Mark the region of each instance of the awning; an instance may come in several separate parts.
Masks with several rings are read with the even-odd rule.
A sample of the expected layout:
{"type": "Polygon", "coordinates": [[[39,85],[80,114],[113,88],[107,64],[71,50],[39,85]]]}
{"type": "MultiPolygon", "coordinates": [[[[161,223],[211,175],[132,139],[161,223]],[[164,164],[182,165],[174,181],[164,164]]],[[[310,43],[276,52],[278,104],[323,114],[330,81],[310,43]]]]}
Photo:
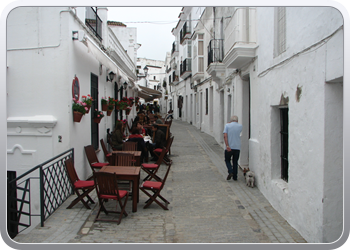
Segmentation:
{"type": "Polygon", "coordinates": [[[123,81],[129,81],[129,78],[127,74],[122,70],[118,66],[108,55],[99,48],[92,39],[87,36],[84,37],[87,39],[83,39],[87,42],[82,41],[88,48],[91,53],[99,62],[119,76],[123,77],[123,81]]]}
{"type": "Polygon", "coordinates": [[[138,85],[138,90],[139,88],[138,95],[139,97],[143,98],[147,102],[151,101],[155,99],[160,98],[162,97],[162,93],[159,91],[153,89],[138,85]]]}

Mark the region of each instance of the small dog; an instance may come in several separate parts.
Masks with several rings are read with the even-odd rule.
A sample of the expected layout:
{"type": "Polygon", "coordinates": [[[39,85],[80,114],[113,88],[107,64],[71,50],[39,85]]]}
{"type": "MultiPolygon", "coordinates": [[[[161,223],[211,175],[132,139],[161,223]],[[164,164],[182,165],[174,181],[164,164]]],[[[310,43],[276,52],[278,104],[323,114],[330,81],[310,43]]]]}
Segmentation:
{"type": "Polygon", "coordinates": [[[245,177],[246,181],[246,185],[253,188],[254,186],[255,178],[255,174],[254,172],[249,170],[249,168],[244,168],[243,173],[245,177]]]}

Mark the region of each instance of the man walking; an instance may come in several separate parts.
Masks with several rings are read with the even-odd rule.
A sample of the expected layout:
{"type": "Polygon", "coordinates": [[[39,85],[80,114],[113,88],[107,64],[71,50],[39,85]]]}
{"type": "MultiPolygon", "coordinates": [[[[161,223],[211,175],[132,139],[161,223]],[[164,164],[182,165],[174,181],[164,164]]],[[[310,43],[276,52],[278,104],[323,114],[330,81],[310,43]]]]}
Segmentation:
{"type": "Polygon", "coordinates": [[[225,152],[225,161],[228,171],[227,181],[233,178],[233,180],[237,180],[238,161],[240,153],[241,143],[241,139],[240,137],[242,129],[242,125],[238,123],[238,117],[234,115],[234,116],[231,117],[230,121],[231,122],[226,124],[223,132],[224,134],[224,139],[226,147],[225,152]],[[232,166],[231,163],[231,157],[232,159],[232,166]]]}

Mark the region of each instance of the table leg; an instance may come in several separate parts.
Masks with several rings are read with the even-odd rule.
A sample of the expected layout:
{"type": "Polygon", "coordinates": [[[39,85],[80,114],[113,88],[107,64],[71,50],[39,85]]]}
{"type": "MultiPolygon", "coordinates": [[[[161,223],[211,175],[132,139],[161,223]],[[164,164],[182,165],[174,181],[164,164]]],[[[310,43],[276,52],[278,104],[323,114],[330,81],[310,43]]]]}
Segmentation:
{"type": "Polygon", "coordinates": [[[133,184],[132,190],[133,194],[133,199],[132,212],[137,212],[137,204],[139,200],[139,181],[140,175],[139,175],[134,179],[133,184]]]}

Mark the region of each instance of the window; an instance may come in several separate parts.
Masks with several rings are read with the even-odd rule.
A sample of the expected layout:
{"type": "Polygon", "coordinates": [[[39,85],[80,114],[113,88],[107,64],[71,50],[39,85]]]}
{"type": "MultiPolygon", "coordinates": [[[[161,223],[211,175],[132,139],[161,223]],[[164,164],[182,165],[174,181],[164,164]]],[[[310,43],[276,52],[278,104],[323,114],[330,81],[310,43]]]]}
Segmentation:
{"type": "Polygon", "coordinates": [[[96,151],[99,147],[99,127],[98,123],[95,123],[93,117],[93,112],[95,109],[99,110],[98,107],[98,78],[96,75],[92,74],[91,75],[91,96],[93,100],[91,110],[92,114],[91,115],[91,143],[96,151]]]}
{"type": "Polygon", "coordinates": [[[102,21],[98,15],[97,12],[97,7],[86,7],[86,16],[85,23],[99,40],[102,41],[102,21]]]}
{"type": "Polygon", "coordinates": [[[286,51],[286,7],[275,7],[275,44],[274,48],[275,52],[274,56],[276,57],[286,51]]]}
{"type": "Polygon", "coordinates": [[[281,108],[280,111],[280,127],[281,147],[281,178],[287,182],[288,182],[288,125],[289,121],[288,114],[288,108],[281,108]]]}

